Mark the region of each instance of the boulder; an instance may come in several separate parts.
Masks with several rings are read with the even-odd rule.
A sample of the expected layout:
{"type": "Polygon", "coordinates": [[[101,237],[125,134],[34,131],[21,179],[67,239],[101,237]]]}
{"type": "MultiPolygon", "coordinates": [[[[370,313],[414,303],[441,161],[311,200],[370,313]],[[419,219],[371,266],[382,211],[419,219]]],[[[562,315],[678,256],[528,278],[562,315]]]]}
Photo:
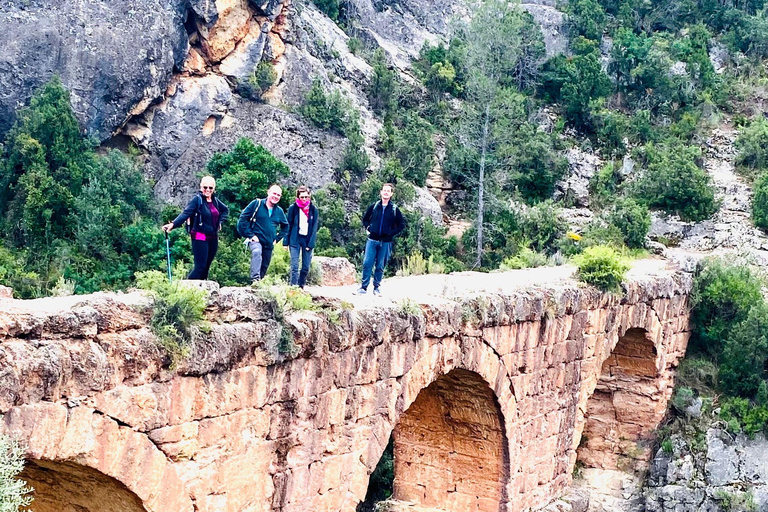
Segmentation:
{"type": "Polygon", "coordinates": [[[184,24],[187,13],[187,0],[136,0],[88,2],[69,0],[52,2],[30,0],[23,2],[5,2],[0,9],[0,45],[4,49],[0,62],[0,136],[12,126],[16,109],[27,102],[35,91],[57,74],[71,94],[71,101],[75,114],[88,135],[104,140],[123,124],[132,112],[140,112],[162,94],[176,69],[180,69],[187,54],[188,39],[184,24]]]}
{"type": "Polygon", "coordinates": [[[356,283],[356,270],[353,264],[347,258],[341,257],[326,257],[318,256],[313,259],[320,265],[321,271],[321,286],[339,286],[352,285],[356,283]]]}
{"type": "Polygon", "coordinates": [[[0,285],[0,298],[13,298],[13,290],[11,287],[5,286],[0,285]]]}

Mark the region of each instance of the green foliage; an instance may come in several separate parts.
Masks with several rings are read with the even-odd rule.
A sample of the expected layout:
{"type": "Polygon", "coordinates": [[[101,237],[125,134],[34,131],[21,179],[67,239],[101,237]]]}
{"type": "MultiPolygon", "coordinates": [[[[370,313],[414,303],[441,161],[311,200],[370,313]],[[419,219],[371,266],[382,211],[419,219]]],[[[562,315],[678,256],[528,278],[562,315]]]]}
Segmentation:
{"type": "Polygon", "coordinates": [[[768,231],[768,173],[763,173],[756,181],[754,185],[754,193],[752,201],[752,219],[755,226],[768,231]]]}
{"type": "Polygon", "coordinates": [[[326,93],[319,78],[315,78],[299,109],[300,113],[318,127],[327,130],[331,130],[348,137],[355,132],[359,132],[359,113],[353,109],[350,101],[339,91],[335,90],[330,93],[326,93]]]}
{"type": "Polygon", "coordinates": [[[707,259],[695,276],[691,296],[692,311],[691,318],[693,325],[690,346],[693,351],[710,356],[716,360],[722,355],[724,344],[733,335],[735,327],[747,318],[752,307],[763,303],[761,290],[763,282],[746,264],[729,264],[719,259],[707,259]]]}
{"type": "Polygon", "coordinates": [[[638,181],[635,188],[635,195],[651,207],[659,208],[670,214],[676,214],[686,221],[699,221],[707,219],[717,211],[719,205],[715,198],[715,191],[709,176],[697,163],[700,158],[700,148],[676,143],[670,143],[662,146],[651,144],[645,145],[644,152],[647,167],[644,173],[638,181]]]}
{"type": "Polygon", "coordinates": [[[574,55],[570,57],[559,55],[546,62],[542,70],[542,82],[541,89],[544,95],[552,100],[563,104],[566,117],[576,128],[588,131],[592,130],[590,115],[590,104],[595,100],[606,97],[611,91],[611,84],[607,75],[603,72],[600,60],[600,52],[598,44],[594,41],[579,36],[572,44],[574,55]]]}
{"type": "Polygon", "coordinates": [[[605,206],[613,202],[618,194],[623,179],[620,170],[621,166],[615,163],[611,162],[602,167],[590,180],[589,185],[590,201],[595,203],[596,206],[605,206]]]}
{"type": "Polygon", "coordinates": [[[510,270],[541,267],[547,265],[548,259],[546,255],[542,253],[536,252],[524,246],[517,255],[509,257],[503,260],[500,266],[500,270],[510,270]]]}
{"type": "Polygon", "coordinates": [[[19,474],[23,469],[24,463],[24,451],[16,441],[5,435],[0,434],[0,512],[16,512],[23,507],[27,507],[32,502],[32,497],[29,495],[33,490],[26,485],[26,482],[17,478],[19,474]]]}
{"type": "Polygon", "coordinates": [[[37,92],[27,108],[20,110],[17,122],[7,136],[0,162],[1,195],[6,206],[0,226],[0,230],[9,252],[0,254],[0,281],[13,286],[20,297],[40,296],[50,292],[57,282],[72,281],[76,293],[90,292],[99,289],[124,287],[132,282],[134,270],[152,268],[163,248],[160,241],[153,248],[146,247],[141,257],[132,242],[144,240],[148,230],[158,233],[156,221],[157,210],[151,189],[133,158],[114,149],[98,156],[81,135],[69,103],[69,94],[55,78],[37,92]]]}
{"type": "Polygon", "coordinates": [[[289,175],[289,168],[261,145],[257,145],[249,138],[240,138],[230,152],[216,153],[209,161],[206,168],[208,173],[217,179],[217,192],[222,200],[234,211],[241,210],[254,198],[266,196],[267,189],[280,178],[289,175]]]}
{"type": "Polygon", "coordinates": [[[719,380],[722,390],[731,395],[754,398],[760,386],[765,383],[765,364],[768,357],[768,306],[764,302],[753,305],[745,319],[734,327],[725,341],[723,346],[721,363],[719,367],[719,380]]]}
{"type": "Polygon", "coordinates": [[[137,287],[149,291],[152,299],[151,309],[152,313],[150,325],[161,346],[168,351],[174,363],[180,358],[186,356],[191,342],[193,328],[199,325],[204,318],[203,314],[207,303],[205,291],[196,287],[183,284],[178,281],[168,282],[166,275],[159,271],[148,271],[136,273],[137,287]]]}
{"type": "Polygon", "coordinates": [[[373,68],[373,74],[368,89],[368,98],[370,106],[374,112],[384,115],[391,112],[397,106],[398,84],[395,72],[390,66],[386,59],[383,50],[379,48],[374,52],[372,64],[373,68]]]}
{"type": "Polygon", "coordinates": [[[731,492],[725,490],[719,489],[715,491],[714,496],[715,500],[719,501],[721,506],[725,512],[757,512],[758,508],[751,490],[744,492],[739,491],[731,492]]]}
{"type": "Polygon", "coordinates": [[[683,413],[686,409],[692,405],[696,395],[692,389],[684,386],[676,386],[672,401],[672,405],[678,412],[683,413]]]}
{"type": "Polygon", "coordinates": [[[749,435],[753,435],[761,431],[768,431],[768,407],[762,406],[756,406],[750,403],[748,399],[736,397],[727,397],[722,400],[719,415],[721,419],[727,423],[729,430],[735,433],[739,433],[743,432],[749,435]]]}
{"type": "Polygon", "coordinates": [[[521,240],[525,240],[529,242],[528,246],[537,252],[544,253],[550,253],[554,252],[557,240],[566,232],[567,225],[562,216],[558,207],[552,201],[545,201],[530,208],[519,217],[519,232],[521,240]]]}
{"type": "Polygon", "coordinates": [[[568,3],[568,11],[572,33],[575,37],[582,36],[588,39],[598,41],[602,38],[603,31],[606,21],[606,15],[604,9],[597,0],[576,0],[568,3]]]}
{"type": "Polygon", "coordinates": [[[375,503],[386,500],[392,495],[394,478],[394,447],[393,438],[390,436],[388,443],[376,467],[370,477],[365,499],[359,509],[366,511],[373,511],[375,503]]]}
{"type": "Polygon", "coordinates": [[[617,292],[621,291],[621,284],[627,271],[631,268],[619,252],[608,246],[594,246],[585,249],[583,253],[575,257],[575,262],[578,268],[578,275],[579,279],[602,290],[617,292]]]}
{"type": "Polygon", "coordinates": [[[623,235],[625,244],[630,248],[642,248],[645,244],[645,238],[650,228],[651,222],[650,214],[647,207],[639,203],[632,199],[620,199],[615,205],[613,209],[608,216],[609,222],[619,228],[623,235]]]}
{"type": "Polygon", "coordinates": [[[396,160],[400,170],[397,174],[417,185],[423,187],[427,176],[434,166],[434,156],[435,150],[431,125],[413,112],[405,114],[398,124],[386,121],[381,136],[381,148],[387,157],[396,160]]]}
{"type": "Polygon", "coordinates": [[[339,21],[340,11],[340,4],[339,0],[313,0],[313,3],[324,13],[331,19],[335,21],[339,21]]]}
{"type": "Polygon", "coordinates": [[[768,122],[761,116],[741,130],[735,144],[738,152],[736,160],[737,168],[738,169],[749,176],[754,176],[768,169],[768,122]]]}
{"type": "Polygon", "coordinates": [[[358,38],[354,37],[350,37],[347,41],[347,46],[350,52],[354,55],[360,54],[363,49],[363,42],[358,38]]]}

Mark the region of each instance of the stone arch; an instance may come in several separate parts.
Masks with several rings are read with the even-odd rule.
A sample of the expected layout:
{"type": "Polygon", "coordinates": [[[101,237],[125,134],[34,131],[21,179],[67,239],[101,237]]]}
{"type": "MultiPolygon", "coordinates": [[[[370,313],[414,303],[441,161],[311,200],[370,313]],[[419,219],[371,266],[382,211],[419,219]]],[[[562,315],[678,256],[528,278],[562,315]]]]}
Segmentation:
{"type": "Polygon", "coordinates": [[[582,441],[577,453],[577,460],[586,466],[604,469],[627,469],[634,466],[636,462],[647,460],[647,449],[638,443],[655,429],[660,418],[657,411],[658,402],[654,396],[657,392],[657,381],[660,374],[657,362],[659,355],[656,345],[651,339],[647,330],[640,328],[629,328],[621,335],[612,353],[603,361],[595,389],[587,403],[582,441]]]}
{"type": "MultiPolygon", "coordinates": [[[[87,407],[80,406],[69,409],[63,405],[44,402],[11,408],[0,421],[0,433],[5,433],[18,440],[25,446],[27,459],[31,461],[36,475],[42,475],[43,470],[57,471],[60,479],[68,472],[70,479],[77,475],[90,479],[97,478],[103,482],[112,482],[115,488],[129,493],[137,498],[142,508],[135,510],[150,512],[192,512],[193,506],[189,493],[171,463],[146,435],[121,425],[115,420],[87,407]]],[[[82,512],[73,507],[73,511],[82,512]]],[[[103,508],[93,510],[109,510],[103,508]]]]}
{"type": "MultiPolygon", "coordinates": [[[[400,379],[397,402],[392,415],[377,416],[372,425],[374,434],[362,459],[367,466],[369,475],[375,468],[386,447],[388,439],[404,414],[412,405],[423,390],[442,377],[454,370],[464,370],[472,374],[474,379],[481,381],[490,392],[498,410],[504,441],[499,455],[503,462],[504,478],[501,493],[501,501],[505,504],[510,493],[510,445],[507,440],[514,436],[517,414],[517,407],[511,379],[505,365],[498,353],[480,338],[463,337],[449,337],[434,341],[424,348],[420,355],[400,379]]],[[[361,500],[365,497],[368,480],[366,479],[358,484],[350,481],[350,491],[361,500]]],[[[459,508],[462,512],[467,509],[459,508]]]]}
{"type": "Polygon", "coordinates": [[[421,391],[416,399],[403,414],[394,430],[394,499],[413,502],[424,507],[433,507],[452,512],[473,511],[499,512],[505,502],[506,485],[509,478],[509,467],[503,414],[493,391],[477,373],[462,369],[454,369],[437,379],[421,391]]]}
{"type": "Polygon", "coordinates": [[[34,489],[33,500],[30,510],[34,512],[147,512],[141,500],[124,485],[117,480],[95,470],[78,464],[63,462],[54,462],[42,460],[28,460],[20,477],[34,489]]]}

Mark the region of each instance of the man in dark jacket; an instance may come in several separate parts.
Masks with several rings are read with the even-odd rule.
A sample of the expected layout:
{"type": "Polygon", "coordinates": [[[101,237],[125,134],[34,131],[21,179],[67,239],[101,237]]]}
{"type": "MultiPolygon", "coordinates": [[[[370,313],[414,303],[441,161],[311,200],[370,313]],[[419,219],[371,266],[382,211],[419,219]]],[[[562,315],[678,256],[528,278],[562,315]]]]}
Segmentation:
{"type": "Polygon", "coordinates": [[[279,185],[274,184],[269,188],[266,199],[255,199],[244,209],[239,218],[237,228],[240,235],[245,238],[245,242],[251,252],[250,275],[253,282],[257,282],[265,276],[270,263],[275,242],[279,242],[286,235],[288,224],[284,211],[278,205],[283,192],[279,185]]]}
{"type": "Polygon", "coordinates": [[[382,187],[380,193],[381,200],[368,207],[363,217],[363,223],[367,230],[368,236],[363,263],[363,269],[361,287],[357,290],[356,294],[366,294],[374,265],[373,280],[374,288],[373,293],[376,297],[380,295],[380,285],[387,262],[391,253],[392,240],[405,228],[405,223],[401,212],[391,200],[394,190],[392,183],[385,183],[382,187]]]}

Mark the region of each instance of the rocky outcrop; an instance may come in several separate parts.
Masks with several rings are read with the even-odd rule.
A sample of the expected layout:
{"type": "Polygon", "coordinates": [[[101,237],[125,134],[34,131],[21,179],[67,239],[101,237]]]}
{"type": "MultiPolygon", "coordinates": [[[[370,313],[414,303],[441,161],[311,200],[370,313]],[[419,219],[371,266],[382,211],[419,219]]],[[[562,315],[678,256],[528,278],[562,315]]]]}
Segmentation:
{"type": "Polygon", "coordinates": [[[577,147],[573,147],[566,151],[566,157],[569,164],[568,175],[556,184],[556,190],[554,196],[555,200],[560,200],[578,207],[584,207],[589,206],[589,184],[594,175],[599,171],[603,163],[600,157],[593,153],[584,151],[577,147]]]}
{"type": "Polygon", "coordinates": [[[671,451],[658,450],[652,463],[645,492],[645,508],[650,512],[692,512],[697,511],[720,512],[730,510],[768,510],[768,442],[761,433],[750,439],[742,434],[735,436],[714,426],[706,431],[704,446],[699,447],[690,440],[679,434],[673,435],[668,442],[671,451]]]}
{"type": "Polygon", "coordinates": [[[162,95],[175,70],[179,70],[187,54],[188,40],[184,24],[187,14],[186,0],[112,0],[101,2],[46,2],[38,0],[14,0],[0,5],[0,44],[4,49],[0,62],[0,134],[4,134],[11,126],[17,108],[26,103],[36,89],[57,74],[70,92],[74,111],[88,134],[100,140],[106,139],[134,113],[143,111],[151,102],[162,95]]]}

